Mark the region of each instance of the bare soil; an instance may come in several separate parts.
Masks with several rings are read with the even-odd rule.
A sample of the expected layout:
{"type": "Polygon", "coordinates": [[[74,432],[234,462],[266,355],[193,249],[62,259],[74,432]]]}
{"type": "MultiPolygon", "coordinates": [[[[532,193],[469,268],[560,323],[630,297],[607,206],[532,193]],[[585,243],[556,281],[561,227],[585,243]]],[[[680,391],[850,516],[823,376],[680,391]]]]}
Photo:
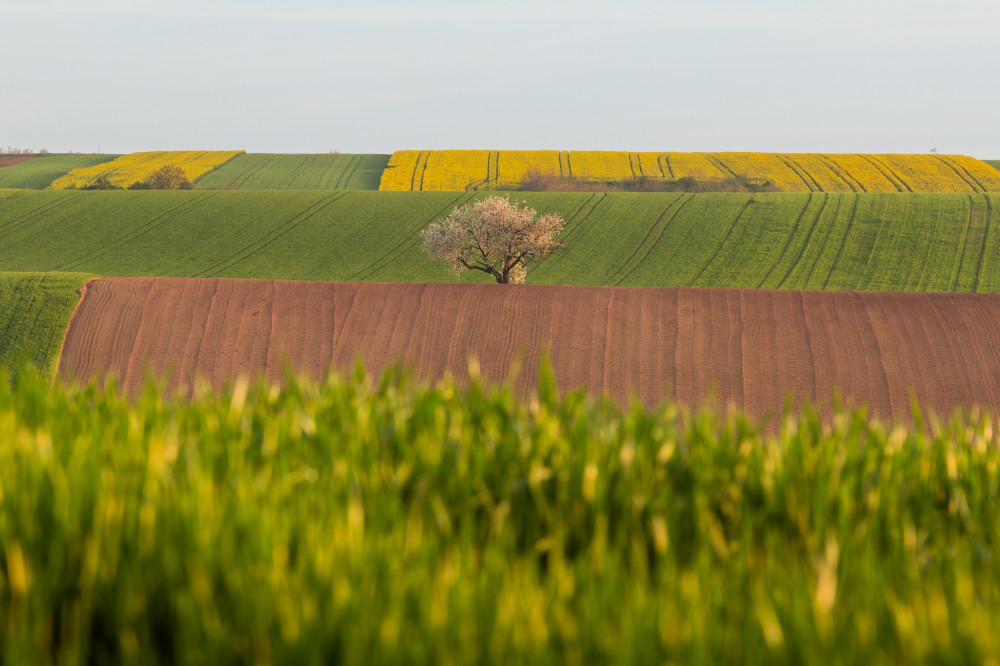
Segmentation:
{"type": "Polygon", "coordinates": [[[0,168],[13,165],[36,158],[38,155],[0,155],[0,168]]]}
{"type": "Polygon", "coordinates": [[[280,380],[285,365],[320,377],[331,366],[347,372],[362,358],[371,374],[401,360],[430,381],[449,373],[464,379],[470,354],[478,358],[484,376],[502,382],[517,364],[516,390],[527,394],[536,384],[540,353],[547,350],[561,390],[583,387],[626,403],[633,397],[650,406],[668,398],[696,408],[711,394],[719,405],[736,404],[755,417],[778,413],[788,397],[813,403],[829,416],[835,389],[848,404],[866,403],[880,417],[910,420],[910,395],[924,408],[944,416],[962,406],[978,405],[1000,414],[1000,295],[891,293],[770,290],[382,283],[337,283],[249,280],[152,278],[110,278],[91,281],[67,331],[60,364],[62,375],[83,380],[113,374],[130,393],[140,390],[146,371],[169,376],[169,387],[189,391],[197,375],[218,386],[244,373],[280,380]]]}

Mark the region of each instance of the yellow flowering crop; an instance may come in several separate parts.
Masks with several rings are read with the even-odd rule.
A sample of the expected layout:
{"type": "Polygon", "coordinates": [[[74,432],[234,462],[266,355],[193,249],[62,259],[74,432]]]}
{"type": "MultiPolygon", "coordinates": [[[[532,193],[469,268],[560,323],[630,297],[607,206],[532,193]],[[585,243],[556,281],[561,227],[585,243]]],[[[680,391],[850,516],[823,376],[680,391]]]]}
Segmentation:
{"type": "Polygon", "coordinates": [[[111,184],[125,188],[135,183],[143,181],[156,171],[165,166],[179,166],[189,180],[193,182],[199,177],[220,166],[234,157],[246,151],[239,151],[164,151],[129,153],[111,161],[90,167],[75,169],[55,180],[48,188],[53,189],[69,189],[86,187],[102,176],[107,178],[111,184]]]}
{"type": "Polygon", "coordinates": [[[531,171],[595,181],[614,181],[644,176],[660,180],[675,180],[688,175],[702,181],[723,180],[744,177],[757,181],[773,181],[777,189],[786,191],[861,192],[967,192],[1000,191],[1000,173],[985,163],[970,157],[957,155],[912,155],[724,152],[709,153],[597,151],[513,151],[448,150],[444,151],[398,151],[394,153],[382,178],[380,190],[447,190],[510,189],[518,187],[525,175],[531,171]]]}

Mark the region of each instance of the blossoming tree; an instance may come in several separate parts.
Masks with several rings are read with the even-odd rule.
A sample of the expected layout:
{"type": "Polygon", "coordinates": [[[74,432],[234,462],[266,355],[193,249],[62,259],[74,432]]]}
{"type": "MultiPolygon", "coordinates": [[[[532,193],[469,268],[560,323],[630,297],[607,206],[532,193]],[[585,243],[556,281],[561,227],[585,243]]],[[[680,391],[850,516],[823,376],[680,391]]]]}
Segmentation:
{"type": "Polygon", "coordinates": [[[550,214],[539,217],[534,209],[512,202],[505,196],[492,195],[482,200],[456,208],[450,214],[421,232],[424,250],[432,258],[444,260],[456,276],[466,270],[477,270],[490,274],[499,284],[524,282],[528,262],[551,253],[561,246],[555,239],[564,226],[564,220],[558,215],[550,214]]]}

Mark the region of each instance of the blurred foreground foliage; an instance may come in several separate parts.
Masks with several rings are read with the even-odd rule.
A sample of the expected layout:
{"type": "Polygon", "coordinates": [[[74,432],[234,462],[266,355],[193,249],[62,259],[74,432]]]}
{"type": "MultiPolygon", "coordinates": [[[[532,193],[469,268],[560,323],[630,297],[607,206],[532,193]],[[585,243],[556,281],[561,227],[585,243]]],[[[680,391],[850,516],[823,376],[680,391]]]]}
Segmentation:
{"type": "Polygon", "coordinates": [[[507,389],[448,382],[428,388],[393,370],[371,384],[360,368],[350,377],[332,375],[322,382],[290,377],[283,387],[241,382],[224,391],[199,390],[192,399],[171,398],[154,385],[132,400],[110,387],[67,388],[25,370],[0,386],[0,657],[4,664],[93,663],[325,664],[330,663],[911,663],[979,663],[1000,658],[999,456],[990,417],[970,412],[943,425],[885,426],[870,422],[863,411],[840,411],[826,427],[811,410],[784,416],[767,434],[738,414],[686,413],[673,406],[627,410],[574,393],[559,399],[552,378],[543,370],[537,398],[520,402],[507,389]]]}

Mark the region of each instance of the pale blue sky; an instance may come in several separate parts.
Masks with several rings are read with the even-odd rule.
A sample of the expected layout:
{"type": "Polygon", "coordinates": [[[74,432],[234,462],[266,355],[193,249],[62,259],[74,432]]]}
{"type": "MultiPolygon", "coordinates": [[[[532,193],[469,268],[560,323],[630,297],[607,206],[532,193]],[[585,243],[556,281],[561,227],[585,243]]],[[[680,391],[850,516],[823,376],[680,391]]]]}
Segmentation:
{"type": "Polygon", "coordinates": [[[164,149],[245,149],[252,152],[385,152],[409,148],[522,148],[717,151],[926,152],[936,142],[940,151],[1000,160],[1000,4],[994,0],[900,0],[618,1],[508,0],[503,3],[449,0],[348,2],[229,0],[88,0],[0,0],[0,146],[112,152],[164,149]]]}

